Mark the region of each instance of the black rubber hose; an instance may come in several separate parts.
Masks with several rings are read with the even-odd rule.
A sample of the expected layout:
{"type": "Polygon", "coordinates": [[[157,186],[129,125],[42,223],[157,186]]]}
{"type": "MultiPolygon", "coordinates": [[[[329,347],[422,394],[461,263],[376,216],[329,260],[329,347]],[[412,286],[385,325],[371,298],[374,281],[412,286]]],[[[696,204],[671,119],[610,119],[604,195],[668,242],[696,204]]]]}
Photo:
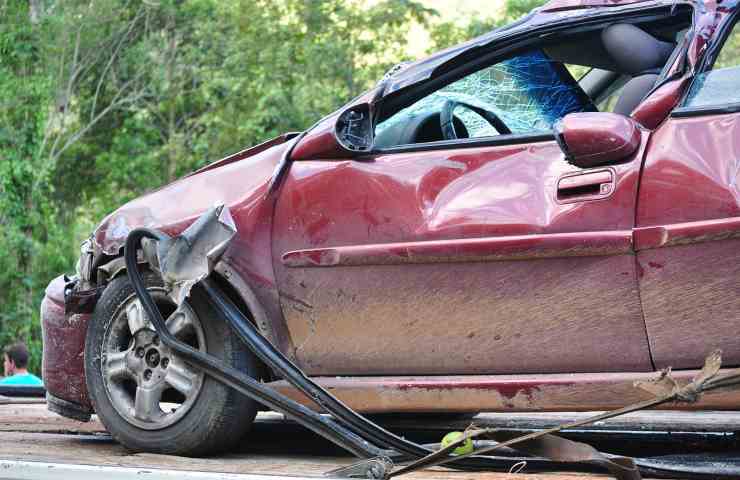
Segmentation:
{"type": "MultiPolygon", "coordinates": [[[[262,335],[211,279],[205,278],[201,284],[210,302],[246,345],[263,361],[283,376],[287,381],[307,395],[334,417],[344,422],[340,424],[311,410],[263,385],[250,377],[224,364],[221,360],[201,352],[178,340],[167,330],[165,321],[145,287],[136,261],[136,252],[143,238],[161,240],[165,235],[153,230],[140,228],[132,231],[127,238],[124,254],[128,277],[133,287],[162,342],[195,366],[222,383],[267,406],[286,415],[305,427],[361,458],[368,458],[381,456],[392,457],[397,461],[414,460],[432,453],[431,449],[399,437],[370,421],[345,405],[338,399],[309,378],[262,335]]],[[[513,462],[507,458],[474,456],[446,464],[449,467],[472,471],[499,469],[508,469],[513,462]]]]}
{"type": "MultiPolygon", "coordinates": [[[[309,378],[288,358],[263,336],[228,297],[214,280],[207,278],[200,282],[211,304],[221,315],[245,344],[268,366],[311,399],[319,406],[345,423],[348,428],[358,435],[371,441],[377,446],[396,451],[387,455],[397,463],[417,459],[439,449],[440,445],[420,445],[401,438],[377,425],[351,409],[329,392],[309,378]]],[[[549,459],[526,457],[511,449],[505,449],[510,455],[468,457],[455,462],[446,463],[445,466],[472,471],[500,469],[508,470],[515,463],[526,461],[528,470],[540,472],[547,471],[565,471],[604,472],[603,467],[582,462],[557,462],[549,459]]],[[[687,474],[692,478],[707,478],[687,469],[681,470],[686,465],[677,465],[675,470],[646,467],[641,462],[650,461],[645,459],[634,459],[642,473],[664,478],[679,472],[687,474]]],[[[492,445],[496,442],[476,441],[476,443],[492,445]]],[[[727,475],[720,468],[715,471],[721,476],[727,475]]]]}
{"type": "Polygon", "coordinates": [[[163,343],[198,368],[218,381],[263,404],[283,414],[312,431],[361,458],[369,458],[383,456],[387,453],[335,422],[278,393],[239,371],[224,364],[220,359],[196,350],[175,338],[167,329],[165,321],[146,288],[138,268],[136,253],[143,238],[161,240],[164,236],[156,231],[144,228],[138,228],[129,233],[125,246],[124,254],[128,277],[152,324],[163,343]]]}
{"type": "MultiPolygon", "coordinates": [[[[388,431],[351,409],[332,394],[309,378],[289,359],[262,335],[212,279],[206,278],[201,283],[212,305],[221,315],[245,344],[267,365],[272,368],[289,383],[306,395],[327,412],[342,421],[352,432],[382,448],[395,450],[411,461],[425,456],[435,451],[400,437],[388,431]]],[[[466,470],[475,470],[508,469],[512,462],[503,463],[500,458],[480,456],[472,456],[458,461],[447,463],[446,466],[466,470]]]]}
{"type": "MultiPolygon", "coordinates": [[[[163,318],[144,285],[138,266],[136,252],[143,238],[158,240],[165,238],[164,234],[147,228],[139,228],[130,232],[125,245],[124,256],[128,277],[134,289],[162,342],[195,366],[222,383],[290,418],[362,459],[394,454],[378,447],[396,449],[404,459],[414,460],[433,451],[390,433],[356,413],[309,379],[289,360],[261,335],[214,283],[206,278],[201,284],[212,303],[247,345],[267,364],[285,372],[294,385],[314,386],[308,390],[310,398],[324,398],[329,400],[319,404],[335,417],[348,423],[348,428],[329,417],[325,417],[263,385],[245,374],[225,365],[219,359],[203,353],[176,339],[167,329],[163,318]],[[296,383],[296,376],[303,380],[296,383]],[[368,438],[379,443],[371,443],[368,438]]],[[[448,463],[449,467],[472,470],[509,468],[509,464],[493,458],[479,457],[467,457],[464,462],[448,463]]]]}
{"type": "Polygon", "coordinates": [[[332,414],[350,427],[356,434],[361,435],[374,443],[396,449],[402,452],[416,455],[430,452],[414,443],[403,439],[375,424],[348,407],[332,394],[309,378],[290,360],[262,335],[212,279],[206,278],[201,283],[211,303],[253,353],[280,376],[306,395],[325,411],[332,414]]]}

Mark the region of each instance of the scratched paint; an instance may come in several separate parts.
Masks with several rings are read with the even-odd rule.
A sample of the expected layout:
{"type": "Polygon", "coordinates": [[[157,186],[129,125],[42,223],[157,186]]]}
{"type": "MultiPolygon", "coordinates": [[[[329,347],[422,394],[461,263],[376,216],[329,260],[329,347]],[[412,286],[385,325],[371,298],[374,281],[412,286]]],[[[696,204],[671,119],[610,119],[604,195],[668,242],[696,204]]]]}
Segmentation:
{"type": "Polygon", "coordinates": [[[86,314],[65,315],[63,291],[64,287],[64,277],[58,277],[49,286],[41,306],[41,313],[43,320],[42,336],[45,349],[42,361],[42,374],[46,390],[57,398],[75,403],[89,409],[91,406],[84,377],[84,352],[85,336],[90,315],[86,314]]]}
{"type": "Polygon", "coordinates": [[[312,375],[471,374],[626,370],[645,371],[652,368],[636,288],[634,259],[629,253],[631,235],[614,233],[633,229],[637,181],[642,147],[623,163],[614,167],[614,193],[601,201],[564,204],[556,201],[558,179],[583,169],[567,164],[554,140],[529,144],[381,155],[361,161],[300,161],[293,164],[280,193],[275,214],[273,259],[286,323],[299,364],[312,375]]]}
{"type": "MultiPolygon", "coordinates": [[[[625,373],[522,375],[473,376],[395,377],[313,377],[316,382],[328,389],[346,404],[357,411],[369,413],[398,412],[465,412],[498,411],[586,411],[618,408],[650,398],[650,394],[634,387],[634,381],[645,381],[655,377],[655,373],[625,373]]],[[[740,393],[730,391],[707,394],[695,405],[664,404],[661,409],[705,409],[736,410],[740,393]]],[[[283,381],[274,381],[268,385],[311,408],[317,408],[313,402],[283,381]]],[[[674,372],[675,378],[683,384],[698,374],[696,370],[674,372]]]]}

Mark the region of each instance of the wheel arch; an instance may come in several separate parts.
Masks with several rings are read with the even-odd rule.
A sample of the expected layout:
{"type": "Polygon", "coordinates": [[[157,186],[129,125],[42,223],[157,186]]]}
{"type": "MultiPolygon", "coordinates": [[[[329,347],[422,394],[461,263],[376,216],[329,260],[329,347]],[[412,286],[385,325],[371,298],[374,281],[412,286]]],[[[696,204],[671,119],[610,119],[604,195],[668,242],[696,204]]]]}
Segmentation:
{"type": "MultiPolygon", "coordinates": [[[[276,344],[270,320],[266,312],[254,291],[244,279],[225,261],[221,260],[217,263],[211,276],[219,285],[230,299],[239,309],[258,329],[271,343],[276,344]]],[[[126,274],[126,268],[123,256],[118,256],[97,268],[96,274],[99,283],[107,283],[117,277],[126,274]]],[[[263,373],[266,377],[270,377],[270,372],[261,360],[257,359],[263,369],[263,373]]]]}

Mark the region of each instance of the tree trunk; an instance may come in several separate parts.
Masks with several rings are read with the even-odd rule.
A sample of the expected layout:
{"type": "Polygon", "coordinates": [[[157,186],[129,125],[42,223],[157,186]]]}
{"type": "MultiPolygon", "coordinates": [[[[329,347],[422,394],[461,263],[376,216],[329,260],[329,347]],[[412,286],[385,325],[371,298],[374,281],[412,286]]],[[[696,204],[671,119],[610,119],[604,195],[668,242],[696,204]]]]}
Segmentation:
{"type": "Polygon", "coordinates": [[[41,13],[42,15],[41,9],[40,0],[29,0],[29,12],[30,22],[34,25],[38,25],[41,19],[41,13]]]}

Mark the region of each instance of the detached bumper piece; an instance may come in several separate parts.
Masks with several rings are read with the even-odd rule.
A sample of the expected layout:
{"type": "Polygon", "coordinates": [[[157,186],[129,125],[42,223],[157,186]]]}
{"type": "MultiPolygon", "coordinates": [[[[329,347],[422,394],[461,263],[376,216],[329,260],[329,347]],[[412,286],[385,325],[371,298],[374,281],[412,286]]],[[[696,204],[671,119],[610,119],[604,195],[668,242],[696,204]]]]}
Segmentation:
{"type": "MultiPolygon", "coordinates": [[[[499,431],[470,430],[460,440],[442,448],[417,444],[389,432],[351,409],[308,377],[261,334],[212,279],[208,277],[236,232],[227,207],[219,206],[207,212],[180,235],[173,238],[151,229],[137,229],[129,233],[125,247],[125,259],[128,277],[162,342],[194,366],[218,381],[282,414],[364,460],[354,465],[329,472],[326,476],[354,478],[385,479],[422,468],[440,464],[456,469],[508,471],[518,463],[525,462],[528,470],[561,470],[608,471],[618,480],[640,480],[642,471],[651,475],[706,478],[706,470],[686,468],[685,457],[677,461],[652,459],[637,460],[601,453],[591,446],[552,435],[562,429],[577,426],[573,424],[514,438],[501,438],[499,431]],[[251,351],[272,370],[304,394],[331,416],[320,415],[211,356],[192,348],[168,333],[164,319],[144,286],[137,262],[137,252],[140,248],[151,267],[160,272],[171,297],[180,305],[196,283],[203,289],[213,307],[251,351]],[[491,439],[496,441],[476,441],[477,450],[461,456],[452,452],[469,438],[491,439]],[[407,466],[393,470],[393,462],[411,462],[407,466]],[[502,456],[481,456],[496,449],[502,456]]],[[[663,375],[651,388],[657,399],[584,420],[579,425],[645,408],[670,400],[693,401],[716,373],[714,362],[702,371],[702,375],[688,386],[681,388],[669,383],[670,375],[663,375]]],[[[714,472],[713,476],[740,477],[740,470],[726,464],[714,472]]],[[[732,379],[724,378],[720,386],[732,385],[732,379]]]]}
{"type": "Polygon", "coordinates": [[[98,287],[82,291],[79,287],[79,278],[70,279],[65,277],[65,287],[64,291],[65,311],[71,314],[89,314],[93,312],[98,300],[105,287],[98,287]]]}

